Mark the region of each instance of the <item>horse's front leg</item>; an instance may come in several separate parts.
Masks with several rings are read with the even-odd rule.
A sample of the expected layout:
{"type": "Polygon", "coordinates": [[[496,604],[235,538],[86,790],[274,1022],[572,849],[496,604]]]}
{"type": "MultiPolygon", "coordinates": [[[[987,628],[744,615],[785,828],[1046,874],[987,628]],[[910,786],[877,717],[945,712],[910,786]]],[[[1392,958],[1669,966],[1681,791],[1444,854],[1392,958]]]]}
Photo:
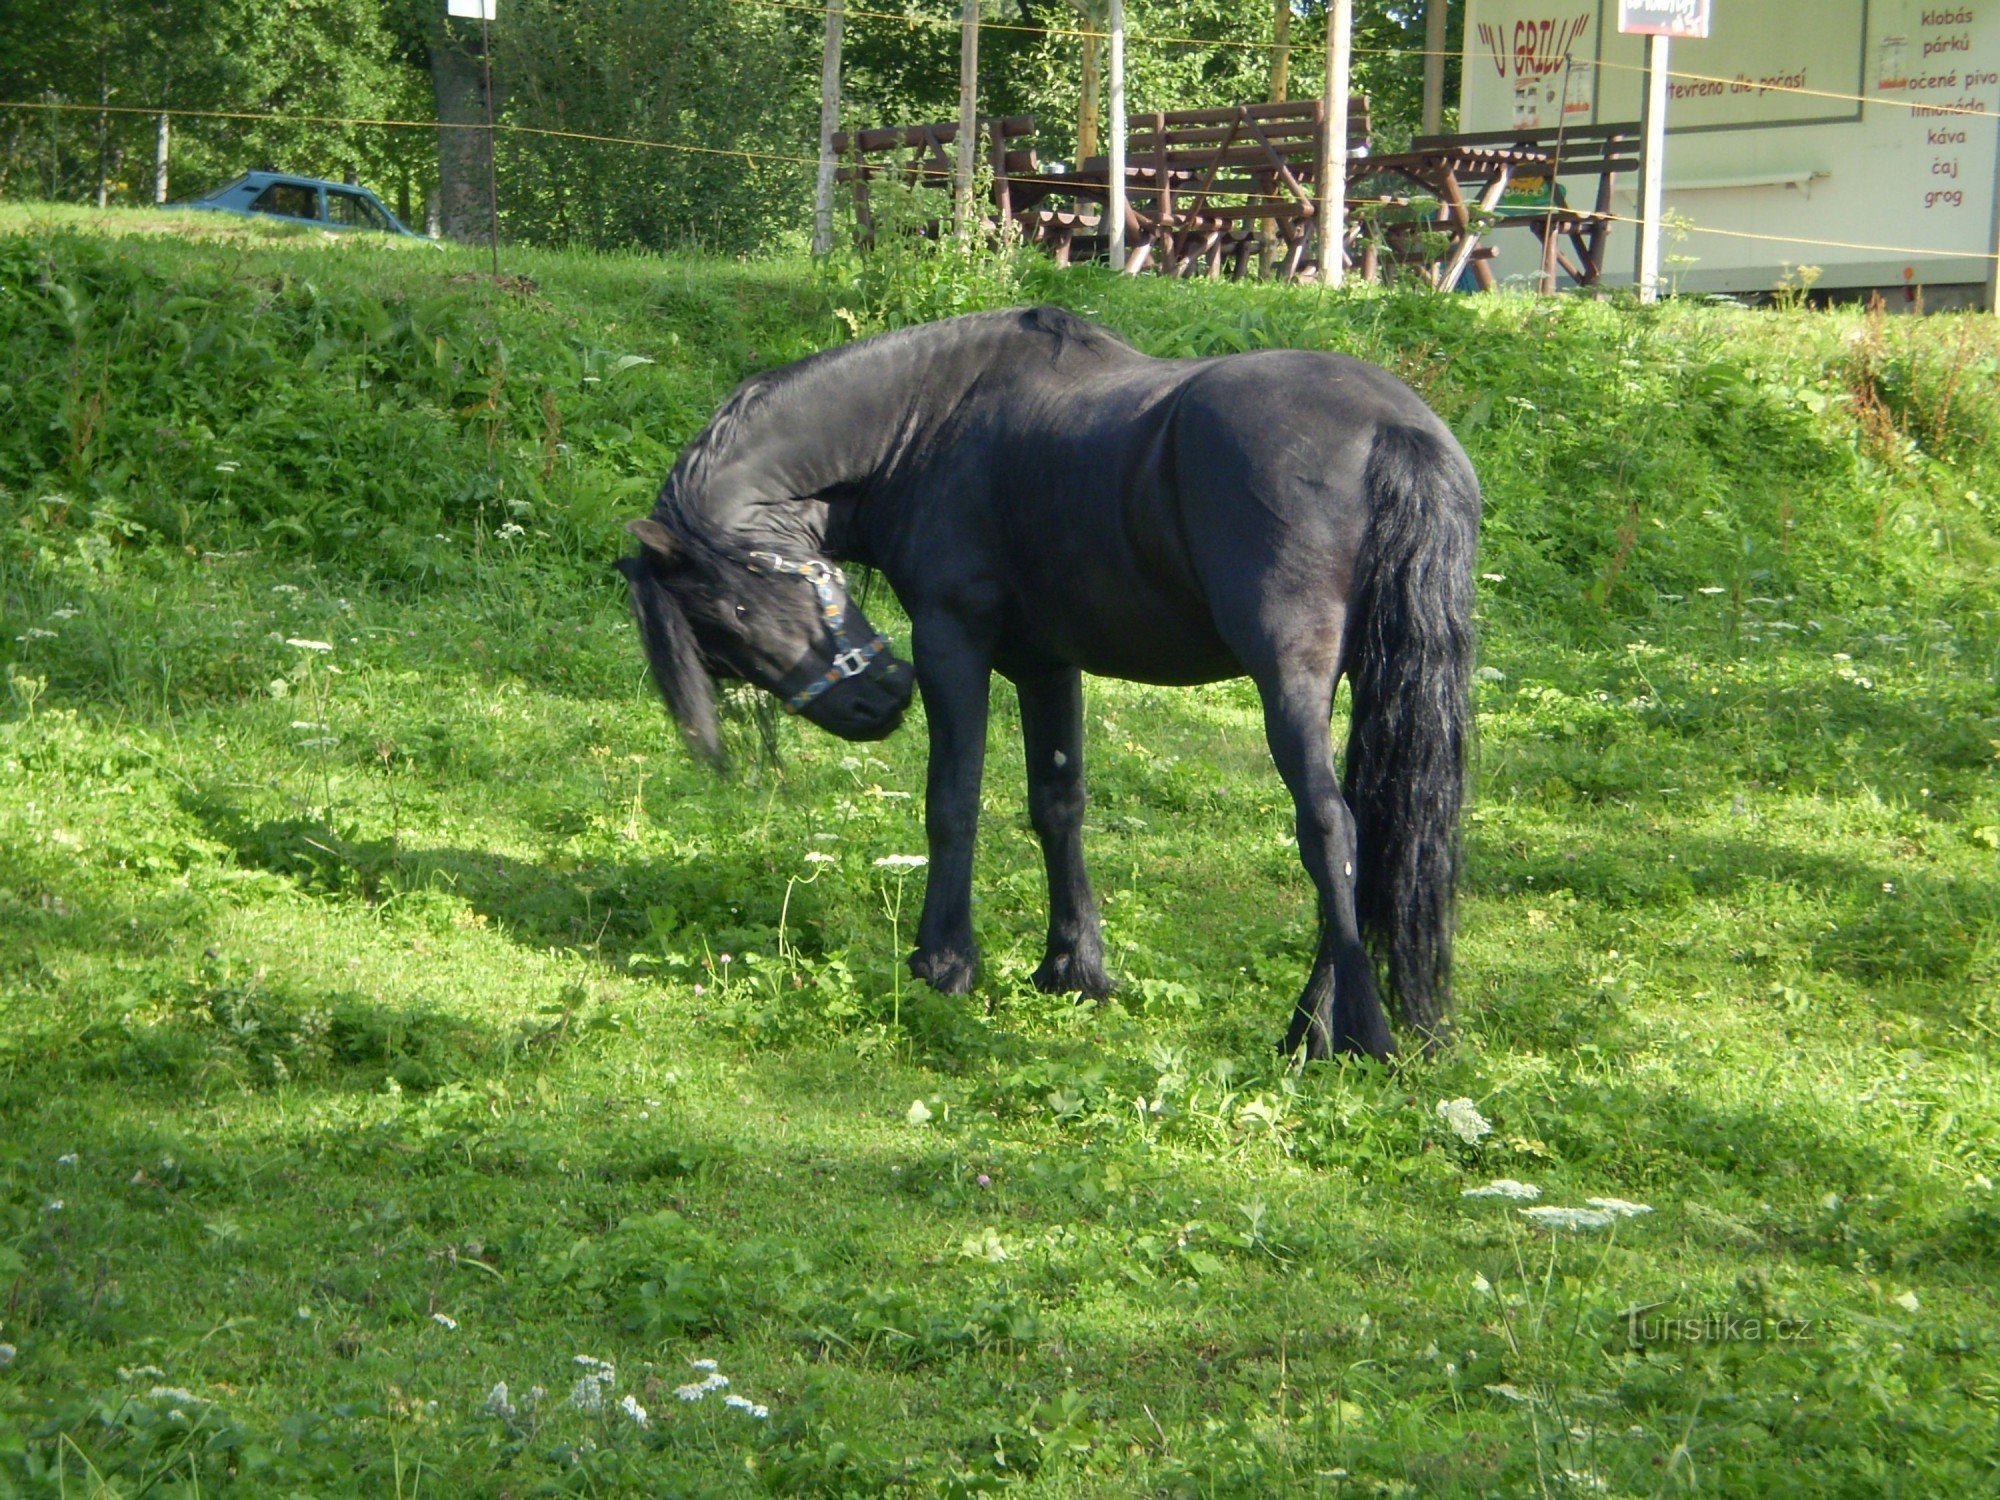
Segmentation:
{"type": "Polygon", "coordinates": [[[978,977],[979,953],[971,924],[971,884],[985,746],[991,670],[989,657],[952,625],[934,623],[913,631],[913,652],[927,719],[930,745],[926,810],[929,864],[916,950],[909,957],[910,972],[944,994],[968,993],[978,977]]]}
{"type": "Polygon", "coordinates": [[[1049,894],[1049,924],[1044,959],[1032,977],[1037,989],[1052,993],[1078,993],[1095,998],[1110,994],[1112,986],[1104,970],[1100,919],[1083,860],[1082,827],[1086,798],[1083,781],[1081,673],[1073,668],[1016,678],[1026,759],[1030,818],[1043,850],[1049,894]]]}
{"type": "Polygon", "coordinates": [[[1333,685],[1313,673],[1309,679],[1287,678],[1260,686],[1264,700],[1268,744],[1278,769],[1294,799],[1299,853],[1319,896],[1320,929],[1313,967],[1282,1048],[1290,1054],[1304,1041],[1308,1060],[1326,1059],[1336,1052],[1359,1052],[1381,1060],[1395,1051],[1371,963],[1359,935],[1355,904],[1356,827],[1331,764],[1329,725],[1333,685]]]}

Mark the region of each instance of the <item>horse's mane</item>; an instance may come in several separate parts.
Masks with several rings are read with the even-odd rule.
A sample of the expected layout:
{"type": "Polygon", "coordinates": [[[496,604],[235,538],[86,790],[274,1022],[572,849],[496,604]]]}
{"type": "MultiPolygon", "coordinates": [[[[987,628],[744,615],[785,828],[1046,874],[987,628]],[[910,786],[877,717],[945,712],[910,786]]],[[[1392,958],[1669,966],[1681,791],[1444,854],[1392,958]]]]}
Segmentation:
{"type": "Polygon", "coordinates": [[[706,491],[710,474],[730,458],[747,425],[789,389],[831,377],[832,367],[909,342],[942,338],[1007,340],[1011,336],[1046,336],[1054,340],[1052,360],[1072,351],[1094,354],[1132,350],[1116,333],[1055,305],[1043,304],[972,314],[940,322],[893,330],[856,342],[823,350],[791,365],[753,375],[740,384],[705,427],[683,449],[658,494],[654,514],[680,538],[721,557],[741,561],[747,553],[738,540],[728,536],[692,501],[706,491]]]}

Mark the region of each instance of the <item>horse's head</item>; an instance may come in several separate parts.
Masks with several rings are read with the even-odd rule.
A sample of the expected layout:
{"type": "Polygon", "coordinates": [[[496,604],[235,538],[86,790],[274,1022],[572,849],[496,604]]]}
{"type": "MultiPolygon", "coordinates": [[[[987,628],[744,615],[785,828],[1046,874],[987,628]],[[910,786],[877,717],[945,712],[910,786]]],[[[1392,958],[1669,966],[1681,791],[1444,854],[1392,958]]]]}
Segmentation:
{"type": "Polygon", "coordinates": [[[843,574],[823,559],[756,551],[733,555],[691,544],[654,518],[625,523],[642,544],[638,555],[621,560],[655,681],[694,752],[714,764],[722,762],[712,677],[744,680],[780,698],[788,710],[847,740],[872,740],[896,730],[913,694],[914,675],[908,663],[896,657],[848,595],[843,574]]]}

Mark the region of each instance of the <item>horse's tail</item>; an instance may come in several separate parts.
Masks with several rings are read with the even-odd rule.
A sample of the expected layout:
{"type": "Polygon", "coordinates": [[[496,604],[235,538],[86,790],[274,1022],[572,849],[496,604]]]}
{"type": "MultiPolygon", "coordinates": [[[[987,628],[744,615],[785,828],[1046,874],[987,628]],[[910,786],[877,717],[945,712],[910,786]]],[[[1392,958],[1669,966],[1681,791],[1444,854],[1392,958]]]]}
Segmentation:
{"type": "Polygon", "coordinates": [[[1375,438],[1363,481],[1372,515],[1359,563],[1345,662],[1352,689],[1352,713],[1343,787],[1358,830],[1357,909],[1362,932],[1387,968],[1402,1019],[1430,1040],[1440,1039],[1450,1008],[1449,978],[1455,887],[1460,864],[1458,830],[1472,727],[1471,678],[1474,651],[1472,567],[1480,514],[1478,483],[1461,451],[1448,437],[1415,427],[1387,426],[1375,438]]]}

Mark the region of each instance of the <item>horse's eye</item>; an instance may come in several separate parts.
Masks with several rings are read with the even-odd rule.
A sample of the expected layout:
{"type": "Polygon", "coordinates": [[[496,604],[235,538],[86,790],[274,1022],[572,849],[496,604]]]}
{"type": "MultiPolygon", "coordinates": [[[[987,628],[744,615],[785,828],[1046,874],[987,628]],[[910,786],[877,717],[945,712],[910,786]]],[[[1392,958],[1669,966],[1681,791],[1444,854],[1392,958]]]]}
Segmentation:
{"type": "Polygon", "coordinates": [[[739,622],[746,621],[748,617],[749,613],[747,606],[741,603],[737,603],[734,607],[735,616],[739,622]]]}

